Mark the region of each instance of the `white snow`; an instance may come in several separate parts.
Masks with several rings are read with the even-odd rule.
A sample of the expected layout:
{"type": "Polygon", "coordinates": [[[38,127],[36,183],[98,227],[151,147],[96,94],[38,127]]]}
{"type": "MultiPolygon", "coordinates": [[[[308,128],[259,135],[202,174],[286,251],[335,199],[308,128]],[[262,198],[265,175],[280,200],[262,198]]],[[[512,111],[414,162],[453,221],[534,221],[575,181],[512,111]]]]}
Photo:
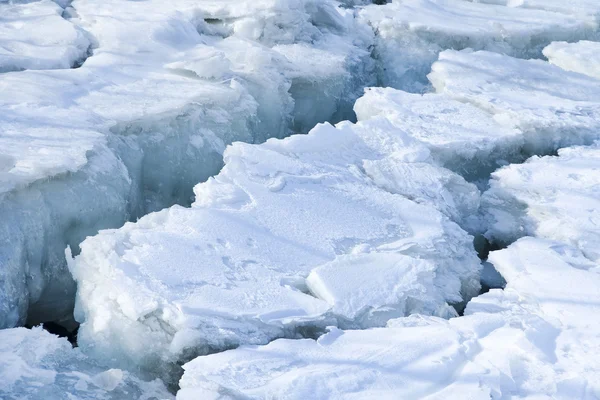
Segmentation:
{"type": "Polygon", "coordinates": [[[543,47],[553,41],[562,40],[569,41],[594,38],[597,34],[598,24],[594,17],[588,16],[577,16],[541,10],[507,7],[460,0],[396,0],[389,4],[367,6],[359,15],[373,27],[376,37],[376,47],[375,52],[379,62],[380,69],[379,73],[382,86],[389,86],[413,92],[423,92],[429,87],[425,77],[440,51],[447,49],[459,50],[468,48],[493,51],[521,58],[541,57],[543,47]]]}
{"type": "MultiPolygon", "coordinates": [[[[390,318],[417,312],[446,316],[456,314],[446,303],[459,303],[472,297],[479,291],[479,263],[472,245],[472,238],[435,208],[435,204],[445,202],[445,198],[425,196],[451,173],[435,166],[425,167],[429,153],[384,119],[377,118],[356,124],[319,125],[309,133],[259,145],[235,144],[225,151],[225,168],[215,177],[195,187],[196,201],[191,209],[175,207],[145,217],[118,230],[103,231],[82,243],[82,252],[69,266],[78,284],[76,317],[81,323],[79,345],[104,360],[118,359],[119,364],[159,370],[163,364],[245,343],[263,343],[280,336],[295,337],[300,326],[323,327],[337,317],[356,327],[380,326],[390,318]],[[371,179],[364,165],[370,164],[373,170],[394,160],[398,165],[398,183],[426,174],[420,194],[409,183],[407,191],[422,203],[405,198],[401,184],[392,192],[371,179]],[[374,277],[369,287],[356,276],[361,269],[374,277]],[[376,283],[406,274],[401,281],[381,287],[376,283]],[[349,279],[334,280],[335,273],[349,279]],[[316,297],[303,293],[311,290],[316,297]]],[[[477,189],[471,185],[472,196],[477,196],[477,189]]]]}
{"type": "Polygon", "coordinates": [[[61,16],[65,10],[52,0],[41,0],[36,2],[0,2],[0,73],[30,69],[46,69],[71,68],[86,58],[88,50],[91,45],[84,32],[61,16]]]}
{"type": "Polygon", "coordinates": [[[600,79],[600,43],[588,41],[580,41],[575,43],[559,42],[553,42],[543,50],[544,55],[548,58],[549,62],[566,70],[580,73],[600,79]]]}
{"type": "Polygon", "coordinates": [[[174,398],[159,380],[144,381],[123,370],[103,368],[70,344],[66,339],[55,336],[45,331],[40,326],[32,329],[18,328],[0,330],[0,397],[5,400],[70,399],[94,400],[99,399],[113,400],[122,399],[169,399],[174,398]]]}
{"type": "MultiPolygon", "coordinates": [[[[93,41],[93,55],[78,69],[30,70],[0,74],[0,219],[11,222],[0,227],[0,301],[0,328],[39,322],[38,315],[53,320],[69,316],[75,287],[66,270],[64,248],[69,244],[76,252],[79,241],[101,228],[116,227],[143,214],[175,204],[191,204],[193,186],[219,171],[225,146],[233,141],[260,142],[269,137],[284,137],[295,131],[307,131],[319,121],[350,118],[352,103],[365,86],[374,82],[371,76],[372,62],[368,48],[372,40],[371,29],[357,25],[351,10],[337,9],[332,1],[278,0],[245,3],[179,0],[166,3],[157,1],[136,2],[76,0],[68,10],[69,20],[63,19],[56,5],[50,2],[0,3],[1,18],[15,10],[31,10],[34,16],[50,7],[56,20],[93,41]]],[[[52,41],[63,47],[71,42],[57,34],[52,41]]],[[[25,42],[30,39],[14,34],[25,42]]]]}
{"type": "Polygon", "coordinates": [[[388,327],[358,331],[333,329],[316,340],[277,340],[265,346],[247,346],[217,354],[197,358],[184,366],[185,372],[177,399],[216,399],[223,395],[239,398],[318,399],[408,398],[430,399],[467,398],[471,399],[512,398],[594,399],[600,396],[600,364],[595,356],[600,348],[600,325],[594,317],[600,306],[600,268],[575,249],[560,243],[526,237],[504,250],[491,253],[490,260],[508,281],[505,291],[495,289],[474,299],[467,307],[466,316],[448,320],[416,315],[389,321],[388,327]]]}
{"type": "Polygon", "coordinates": [[[591,260],[600,261],[600,143],[587,147],[576,147],[559,150],[558,156],[534,157],[520,165],[511,165],[499,170],[493,174],[489,190],[484,194],[483,211],[487,220],[488,229],[486,235],[490,240],[502,243],[509,243],[522,236],[528,235],[561,241],[578,248],[591,260]]]}

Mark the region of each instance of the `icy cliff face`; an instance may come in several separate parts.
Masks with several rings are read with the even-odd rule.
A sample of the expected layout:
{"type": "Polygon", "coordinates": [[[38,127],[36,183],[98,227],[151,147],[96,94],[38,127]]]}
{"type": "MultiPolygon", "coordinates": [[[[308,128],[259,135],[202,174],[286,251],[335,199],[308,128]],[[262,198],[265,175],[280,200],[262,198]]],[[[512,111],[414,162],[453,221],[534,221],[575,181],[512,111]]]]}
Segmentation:
{"type": "MultiPolygon", "coordinates": [[[[54,29],[75,33],[54,37],[56,64],[18,64],[27,71],[1,74],[0,119],[0,194],[3,206],[0,213],[7,223],[0,228],[1,263],[0,326],[4,327],[69,317],[75,286],[66,269],[63,248],[67,245],[77,251],[80,240],[102,228],[117,227],[148,212],[176,204],[189,205],[193,198],[192,186],[218,172],[222,165],[222,152],[233,141],[260,142],[270,137],[284,137],[295,131],[305,132],[318,122],[328,120],[336,121],[353,116],[352,103],[366,85],[374,84],[369,50],[373,35],[369,27],[357,25],[352,10],[339,9],[329,2],[279,0],[248,3],[239,8],[239,2],[103,2],[77,0],[64,9],[53,3],[0,4],[2,17],[15,14],[15,24],[2,25],[2,29],[16,29],[0,39],[0,47],[10,52],[20,31],[33,32],[32,26],[20,26],[20,15],[31,14],[54,29]],[[87,39],[92,43],[93,54],[79,69],[72,69],[72,42],[87,39]]],[[[27,41],[45,47],[42,29],[27,41]]]]}

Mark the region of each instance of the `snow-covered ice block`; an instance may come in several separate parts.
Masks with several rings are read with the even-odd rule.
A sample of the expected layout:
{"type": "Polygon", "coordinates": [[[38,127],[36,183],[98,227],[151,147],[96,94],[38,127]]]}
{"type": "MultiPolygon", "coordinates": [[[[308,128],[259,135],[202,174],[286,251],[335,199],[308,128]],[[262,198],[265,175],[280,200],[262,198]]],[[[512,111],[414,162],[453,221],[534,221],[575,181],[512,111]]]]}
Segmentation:
{"type": "Polygon", "coordinates": [[[104,361],[118,360],[118,365],[141,367],[159,372],[171,363],[245,343],[265,343],[278,336],[295,337],[306,328],[320,328],[337,316],[361,327],[384,324],[387,319],[415,311],[444,315],[454,313],[446,303],[461,303],[479,292],[479,265],[470,236],[433,206],[444,199],[415,194],[425,200],[420,204],[403,196],[399,187],[394,193],[377,185],[364,170],[364,165],[389,160],[419,167],[428,160],[428,152],[384,119],[373,119],[363,124],[320,125],[307,135],[298,135],[282,140],[270,140],[261,145],[233,144],[225,153],[226,164],[220,174],[195,188],[196,200],[191,209],[175,207],[145,217],[118,230],[105,231],[81,244],[82,251],[69,266],[78,284],[76,317],[81,323],[79,345],[104,361]],[[363,296],[353,304],[349,298],[363,283],[353,277],[360,268],[377,280],[396,279],[397,285],[363,287],[363,296]],[[348,275],[347,286],[341,287],[331,277],[348,275]],[[315,268],[314,279],[304,280],[315,268]],[[340,300],[334,305],[328,301],[333,296],[340,300]],[[307,294],[312,287],[317,298],[307,294]],[[342,302],[351,302],[346,306],[336,306],[342,302]],[[405,271],[416,276],[402,276],[405,271]]]}
{"type": "MultiPolygon", "coordinates": [[[[358,25],[351,10],[337,9],[331,1],[279,0],[257,2],[176,0],[167,3],[156,1],[134,2],[81,0],[73,3],[65,23],[85,30],[94,43],[94,53],[79,69],[10,72],[0,75],[0,218],[11,223],[0,227],[0,290],[0,328],[24,324],[30,308],[30,324],[63,317],[71,311],[74,284],[67,272],[63,249],[69,244],[76,252],[79,241],[101,228],[117,227],[148,212],[176,204],[191,204],[194,185],[217,173],[223,164],[222,155],[226,145],[235,141],[254,142],[287,135],[294,130],[304,131],[324,120],[340,120],[352,113],[351,104],[365,85],[373,84],[369,48],[373,36],[370,28],[358,25]],[[309,113],[308,102],[314,98],[321,99],[309,113]]],[[[55,3],[4,4],[0,7],[30,7],[34,11],[55,3]]]]}
{"type": "Polygon", "coordinates": [[[595,356],[600,349],[600,325],[594,316],[600,308],[600,267],[588,260],[576,249],[564,244],[526,237],[504,250],[491,253],[490,260],[508,281],[506,290],[495,289],[470,301],[464,316],[447,320],[417,315],[388,321],[388,327],[358,331],[333,329],[316,340],[297,340],[279,339],[265,346],[243,346],[237,349],[197,358],[185,365],[177,398],[181,400],[200,398],[212,399],[224,394],[235,398],[324,399],[338,398],[351,399],[375,398],[440,399],[456,398],[483,399],[516,397],[520,398],[595,399],[600,395],[600,364],[595,356]]]}
{"type": "Polygon", "coordinates": [[[429,86],[425,77],[440,51],[447,49],[461,50],[467,48],[499,52],[522,58],[541,57],[543,47],[555,40],[580,40],[594,37],[598,26],[593,18],[584,18],[541,10],[507,7],[460,0],[400,0],[384,5],[370,5],[359,13],[373,28],[376,34],[376,56],[380,64],[380,79],[383,86],[389,86],[413,92],[422,92],[429,86]]]}
{"type": "MultiPolygon", "coordinates": [[[[470,180],[476,180],[501,166],[504,160],[521,161],[525,139],[522,130],[501,123],[494,118],[494,114],[473,104],[458,101],[445,94],[413,94],[391,88],[369,88],[355,104],[355,111],[360,122],[379,116],[384,117],[400,129],[406,131],[410,136],[424,145],[431,151],[432,158],[439,164],[456,172],[470,180]]],[[[452,185],[450,191],[456,196],[462,191],[459,185],[452,185]]],[[[474,203],[465,199],[460,204],[467,206],[474,203]]],[[[469,212],[476,212],[477,207],[469,206],[469,212]]]]}
{"type": "Polygon", "coordinates": [[[559,42],[554,42],[548,46],[542,51],[547,58],[549,62],[566,70],[580,73],[600,79],[600,42],[580,41],[575,43],[559,42]]]}
{"type": "Polygon", "coordinates": [[[5,400],[68,399],[73,398],[91,400],[101,399],[114,400],[126,398],[131,399],[163,400],[173,398],[161,381],[145,381],[124,370],[103,368],[87,357],[78,348],[74,349],[66,339],[55,336],[45,331],[40,326],[31,329],[19,328],[0,330],[0,397],[5,400]]]}
{"type": "Polygon", "coordinates": [[[522,236],[528,235],[561,241],[577,247],[590,259],[600,262],[600,143],[589,147],[573,147],[559,150],[559,156],[535,157],[520,165],[511,165],[501,169],[493,174],[489,189],[483,196],[482,207],[489,228],[485,235],[491,240],[502,243],[508,243],[522,236]]]}
{"type": "Polygon", "coordinates": [[[478,3],[490,4],[506,6],[513,8],[516,7],[543,10],[551,11],[560,13],[576,15],[582,18],[595,18],[596,22],[600,11],[600,4],[595,0],[571,0],[567,1],[557,0],[475,0],[468,0],[478,3]]]}
{"type": "Polygon", "coordinates": [[[466,51],[457,52],[449,50],[441,53],[439,59],[432,67],[432,71],[428,76],[437,93],[443,94],[462,102],[472,104],[491,113],[495,121],[507,127],[519,129],[523,132],[525,144],[524,150],[526,154],[542,154],[554,151],[558,148],[580,144],[589,144],[599,138],[600,126],[600,81],[583,75],[566,71],[541,60],[523,60],[485,51],[470,52],[466,51]]]}
{"type": "Polygon", "coordinates": [[[64,10],[56,2],[49,0],[41,0],[30,2],[0,2],[0,73],[30,69],[46,69],[71,68],[84,61],[91,45],[83,31],[62,17],[64,10]]]}

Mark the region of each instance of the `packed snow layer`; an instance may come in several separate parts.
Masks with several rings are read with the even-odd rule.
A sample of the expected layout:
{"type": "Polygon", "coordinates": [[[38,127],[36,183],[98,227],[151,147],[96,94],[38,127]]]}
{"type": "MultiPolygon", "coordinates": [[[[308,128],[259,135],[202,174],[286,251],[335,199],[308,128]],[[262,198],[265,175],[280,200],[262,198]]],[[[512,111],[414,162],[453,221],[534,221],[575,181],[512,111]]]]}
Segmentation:
{"type": "Polygon", "coordinates": [[[597,37],[598,22],[592,17],[569,15],[547,11],[499,6],[461,0],[398,0],[388,4],[367,6],[360,13],[360,17],[370,24],[376,34],[375,55],[379,62],[379,77],[381,86],[389,86],[413,92],[422,92],[428,89],[428,83],[425,77],[440,51],[447,49],[461,50],[467,48],[478,50],[488,50],[522,58],[540,58],[545,45],[558,40],[570,41],[597,37]]]}
{"type": "Polygon", "coordinates": [[[580,41],[576,43],[555,42],[546,47],[543,51],[544,55],[548,58],[549,62],[566,70],[580,73],[600,79],[600,42],[580,41]]]}
{"type": "MultiPolygon", "coordinates": [[[[372,30],[358,25],[351,10],[339,9],[331,2],[304,0],[279,0],[255,2],[199,2],[186,0],[137,2],[76,0],[69,9],[69,25],[93,41],[94,53],[80,69],[11,71],[0,76],[0,217],[7,222],[0,229],[0,327],[8,327],[51,320],[68,316],[75,287],[67,272],[63,249],[68,245],[76,252],[79,241],[101,228],[117,227],[144,214],[175,204],[191,204],[194,185],[215,174],[222,166],[222,152],[233,141],[260,142],[270,137],[284,137],[295,131],[306,131],[320,121],[346,119],[353,115],[351,104],[365,85],[373,84],[370,51],[372,30]]],[[[42,9],[52,3],[33,2],[25,4],[4,4],[0,6],[42,9]]],[[[68,44],[58,35],[56,43],[68,44]]]]}
{"type": "Polygon", "coordinates": [[[42,0],[35,2],[0,2],[0,73],[30,69],[47,69],[70,68],[84,61],[91,45],[83,31],[62,17],[64,9],[55,2],[50,0],[42,0]]]}
{"type": "Polygon", "coordinates": [[[415,315],[390,321],[387,327],[359,331],[332,329],[317,340],[277,340],[265,346],[243,346],[237,349],[198,358],[184,365],[185,372],[177,399],[250,398],[306,399],[361,399],[365,398],[392,399],[447,399],[451,398],[488,399],[512,398],[595,399],[600,395],[600,364],[595,356],[600,349],[600,323],[589,315],[596,315],[600,306],[600,267],[586,259],[579,251],[564,244],[526,237],[504,250],[491,253],[490,260],[508,281],[505,291],[495,289],[474,299],[467,307],[465,316],[449,320],[415,315]]]}
{"type": "Polygon", "coordinates": [[[0,330],[0,397],[5,400],[69,399],[73,398],[90,400],[103,399],[110,400],[125,399],[169,399],[174,398],[159,380],[144,382],[128,372],[117,369],[109,369],[101,367],[87,357],[78,349],[74,349],[66,339],[55,336],[45,331],[40,326],[32,329],[19,328],[0,330]]]}
{"type": "MultiPolygon", "coordinates": [[[[383,326],[388,319],[416,312],[444,316],[457,315],[448,304],[461,303],[479,292],[479,264],[470,237],[438,209],[460,207],[451,190],[445,190],[449,197],[428,195],[443,188],[442,182],[452,173],[431,165],[428,150],[410,140],[405,133],[379,117],[359,124],[319,125],[307,135],[298,135],[282,140],[272,139],[261,145],[234,144],[225,151],[225,168],[215,177],[195,187],[196,200],[191,209],[176,206],[144,217],[117,230],[105,230],[81,243],[82,252],[69,266],[78,284],[76,319],[81,322],[78,342],[84,350],[101,359],[126,367],[141,367],[163,375],[167,366],[190,357],[249,343],[263,344],[277,337],[299,337],[333,322],[352,327],[383,326]],[[373,284],[366,285],[360,275],[368,274],[373,284]]],[[[470,189],[475,211],[478,204],[477,188],[463,181],[462,188],[470,189]]]]}
{"type": "Polygon", "coordinates": [[[489,190],[484,194],[483,211],[487,221],[488,230],[485,235],[491,240],[501,243],[507,243],[525,235],[529,235],[562,241],[578,248],[591,260],[600,262],[600,143],[589,147],[573,147],[559,150],[559,156],[535,157],[520,165],[511,165],[501,169],[493,174],[489,190]]]}

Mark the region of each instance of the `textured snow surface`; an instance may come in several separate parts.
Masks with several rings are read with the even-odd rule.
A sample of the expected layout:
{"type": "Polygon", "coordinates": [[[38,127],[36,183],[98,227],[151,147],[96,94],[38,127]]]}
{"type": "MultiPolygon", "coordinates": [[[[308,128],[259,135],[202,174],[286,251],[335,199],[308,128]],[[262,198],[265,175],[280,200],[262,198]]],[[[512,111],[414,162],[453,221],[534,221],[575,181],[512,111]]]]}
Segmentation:
{"type": "Polygon", "coordinates": [[[91,45],[88,39],[82,30],[63,18],[64,9],[51,0],[42,0],[37,2],[17,1],[13,3],[0,2],[0,73],[30,69],[47,69],[70,68],[84,60],[91,45]]]}
{"type": "Polygon", "coordinates": [[[489,190],[484,194],[483,211],[487,219],[488,230],[485,235],[490,239],[502,243],[508,243],[522,236],[529,235],[562,241],[578,248],[591,260],[600,262],[600,143],[589,147],[576,147],[559,150],[558,156],[534,157],[520,165],[511,165],[501,169],[493,174],[489,190]]]}
{"type": "Polygon", "coordinates": [[[540,58],[543,47],[553,41],[562,40],[571,41],[596,37],[598,26],[596,19],[590,16],[565,14],[549,11],[509,7],[457,0],[396,0],[383,6],[373,5],[366,7],[359,15],[371,25],[377,34],[375,52],[380,64],[380,79],[383,86],[389,86],[413,92],[422,92],[429,86],[425,77],[440,51],[447,49],[463,49],[488,50],[523,58],[540,58]]]}
{"type": "Polygon", "coordinates": [[[544,55],[548,58],[549,62],[566,70],[581,73],[596,78],[600,78],[600,43],[588,41],[580,41],[576,43],[558,42],[552,43],[544,49],[544,55]]]}
{"type": "Polygon", "coordinates": [[[19,328],[0,330],[0,397],[4,400],[73,399],[106,400],[129,399],[158,400],[174,398],[159,380],[146,382],[123,370],[103,368],[87,357],[79,349],[73,349],[67,340],[53,335],[45,331],[40,326],[32,329],[19,328]]]}
{"type": "Polygon", "coordinates": [[[105,231],[83,242],[81,253],[70,265],[78,286],[76,317],[81,323],[79,345],[101,359],[119,359],[122,365],[160,370],[163,364],[245,343],[263,343],[280,336],[297,337],[303,325],[322,327],[337,319],[341,325],[363,327],[384,325],[388,319],[416,312],[444,316],[456,315],[448,303],[461,303],[479,292],[479,264],[472,245],[472,237],[437,209],[446,209],[457,216],[457,202],[447,189],[447,196],[428,196],[443,188],[445,182],[458,182],[466,192],[458,195],[474,202],[473,209],[477,210],[478,189],[448,171],[430,164],[428,151],[384,119],[376,118],[356,124],[320,125],[307,134],[257,145],[237,143],[225,150],[226,165],[217,176],[195,187],[196,200],[191,209],[176,207],[147,216],[120,229],[105,231]],[[359,274],[366,270],[373,280],[367,286],[359,274]]]}
{"type": "MultiPolygon", "coordinates": [[[[93,42],[93,53],[79,69],[50,70],[51,65],[23,65],[27,70],[0,74],[0,220],[9,222],[0,226],[0,321],[0,328],[66,317],[72,309],[75,286],[66,269],[64,249],[68,244],[76,251],[81,240],[103,228],[116,227],[143,214],[175,204],[191,204],[193,186],[219,171],[223,152],[232,141],[260,142],[269,137],[282,137],[297,131],[306,132],[320,121],[353,118],[352,105],[364,86],[374,84],[369,47],[373,37],[369,27],[356,24],[351,10],[339,9],[331,1],[283,0],[249,2],[227,1],[108,1],[76,0],[62,12],[53,2],[0,3],[0,18],[13,18],[25,33],[35,33],[68,50],[72,39],[61,37],[62,27],[93,42]],[[38,13],[50,13],[53,35],[34,29],[38,13]]],[[[2,34],[13,25],[1,22],[0,27],[0,49],[15,36],[22,43],[36,42],[18,33],[2,34]]],[[[0,54],[0,64],[13,60],[0,54]]],[[[48,49],[56,58],[62,53],[48,49]]],[[[15,50],[19,57],[27,53],[15,50]]]]}
{"type": "Polygon", "coordinates": [[[508,281],[505,291],[495,289],[474,299],[467,307],[466,316],[449,320],[415,315],[389,321],[388,327],[360,331],[332,329],[317,340],[277,340],[266,346],[244,346],[237,349],[198,358],[186,365],[177,399],[257,398],[306,399],[420,398],[434,399],[465,398],[471,399],[510,398],[596,399],[600,394],[600,364],[595,356],[600,349],[600,325],[594,316],[600,301],[600,269],[576,249],[560,243],[525,237],[504,250],[491,253],[490,260],[508,281]]]}

